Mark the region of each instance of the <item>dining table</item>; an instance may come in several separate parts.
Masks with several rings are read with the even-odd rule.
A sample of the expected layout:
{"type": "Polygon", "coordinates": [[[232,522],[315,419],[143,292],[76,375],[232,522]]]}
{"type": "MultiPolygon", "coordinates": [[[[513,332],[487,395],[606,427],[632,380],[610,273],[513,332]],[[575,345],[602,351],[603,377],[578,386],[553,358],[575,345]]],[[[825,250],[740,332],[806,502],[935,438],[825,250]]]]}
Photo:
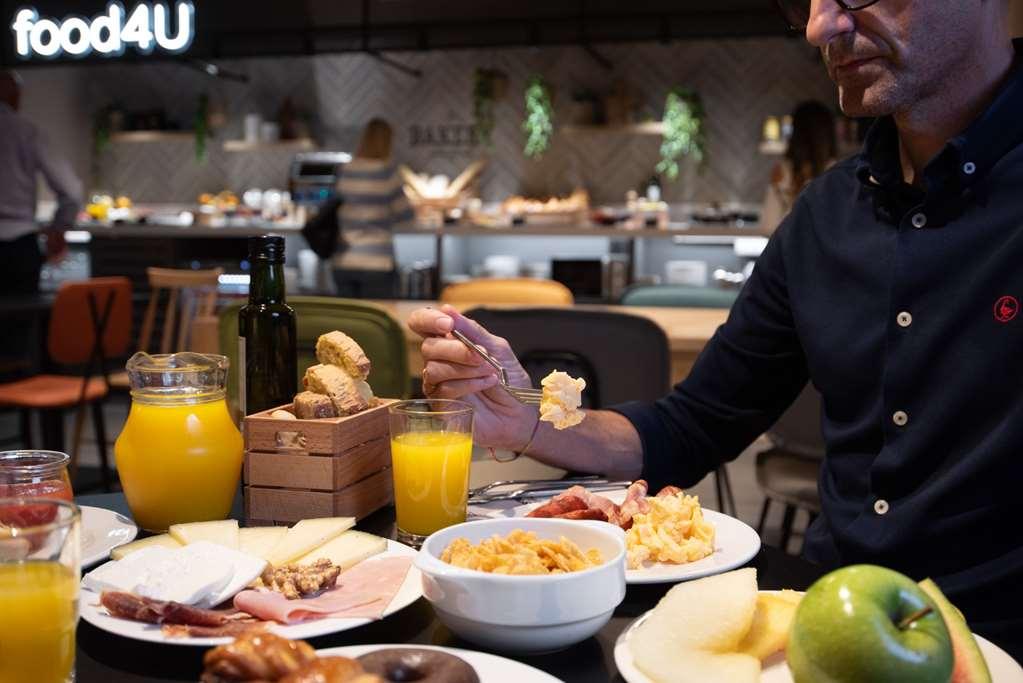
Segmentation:
{"type": "MultiPolygon", "coordinates": [[[[183,645],[165,645],[132,640],[108,633],[80,620],[77,630],[76,683],[131,683],[177,681],[198,681],[203,668],[202,659],[208,648],[183,645]]],[[[614,664],[615,642],[633,621],[655,606],[673,584],[628,585],[624,601],[618,606],[609,622],[594,636],[567,649],[552,653],[530,656],[511,655],[496,651],[490,653],[520,661],[568,683],[619,683],[624,680],[614,664]]],[[[483,651],[487,650],[458,638],[438,621],[428,600],[421,598],[409,606],[381,620],[353,629],[308,640],[317,649],[351,645],[432,645],[483,651]]],[[[756,569],[759,587],[766,590],[787,588],[804,590],[825,573],[824,569],[772,546],[763,545],[748,565],[756,569]]],[[[360,520],[356,528],[366,532],[390,538],[396,537],[394,507],[386,507],[360,520]]],[[[123,492],[77,496],[76,502],[115,511],[131,517],[123,492]]],[[[231,513],[235,519],[243,519],[240,495],[231,513]]]]}

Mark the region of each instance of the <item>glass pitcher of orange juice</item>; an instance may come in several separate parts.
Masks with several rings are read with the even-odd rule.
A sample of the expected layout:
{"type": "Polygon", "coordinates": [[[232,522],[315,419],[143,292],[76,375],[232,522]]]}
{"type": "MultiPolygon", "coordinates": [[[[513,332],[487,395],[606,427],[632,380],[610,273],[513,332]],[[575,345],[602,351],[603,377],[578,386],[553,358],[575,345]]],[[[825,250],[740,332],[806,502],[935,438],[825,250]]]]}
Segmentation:
{"type": "Polygon", "coordinates": [[[232,420],[225,400],[228,360],[225,356],[189,352],[155,355],[138,352],[129,359],[126,366],[130,380],[132,403],[126,423],[115,444],[115,457],[126,499],[136,522],[148,531],[166,531],[171,524],[224,519],[229,515],[239,482],[243,456],[243,438],[232,420]]]}

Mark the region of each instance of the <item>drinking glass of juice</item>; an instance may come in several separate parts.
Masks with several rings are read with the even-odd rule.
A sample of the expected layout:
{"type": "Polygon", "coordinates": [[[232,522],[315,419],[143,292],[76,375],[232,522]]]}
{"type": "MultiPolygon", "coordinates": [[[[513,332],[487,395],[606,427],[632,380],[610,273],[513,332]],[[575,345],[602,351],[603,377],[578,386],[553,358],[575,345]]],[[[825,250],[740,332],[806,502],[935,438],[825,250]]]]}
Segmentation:
{"type": "Polygon", "coordinates": [[[35,498],[54,498],[72,501],[73,495],[68,470],[69,456],[63,452],[40,450],[14,450],[0,452],[0,498],[12,497],[35,498]]]}
{"type": "Polygon", "coordinates": [[[64,683],[73,679],[80,565],[80,513],[76,505],[64,500],[37,498],[0,498],[0,664],[0,683],[64,683]]]}
{"type": "Polygon", "coordinates": [[[228,362],[225,356],[187,352],[157,355],[138,352],[126,364],[130,380],[132,403],[126,423],[115,444],[115,457],[126,499],[135,521],[147,531],[160,532],[177,523],[225,519],[229,515],[239,482],[243,456],[243,439],[231,417],[225,400],[228,362]]]}
{"type": "Polygon", "coordinates": [[[472,450],[473,408],[468,404],[460,401],[436,399],[423,399],[398,402],[389,406],[389,418],[395,503],[397,519],[397,538],[401,542],[418,548],[431,533],[466,520],[469,473],[472,450]]]}

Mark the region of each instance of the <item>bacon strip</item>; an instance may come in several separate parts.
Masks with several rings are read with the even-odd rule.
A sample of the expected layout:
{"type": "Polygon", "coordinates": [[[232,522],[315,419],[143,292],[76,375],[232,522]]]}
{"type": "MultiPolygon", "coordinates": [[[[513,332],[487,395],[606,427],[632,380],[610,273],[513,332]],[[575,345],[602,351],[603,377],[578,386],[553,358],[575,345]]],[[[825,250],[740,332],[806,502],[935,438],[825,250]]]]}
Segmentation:
{"type": "Polygon", "coordinates": [[[581,510],[575,510],[555,516],[555,518],[574,520],[593,520],[607,522],[608,520],[607,516],[602,510],[596,509],[583,509],[581,510]]]}
{"type": "Polygon", "coordinates": [[[559,517],[571,512],[580,511],[584,511],[588,509],[587,503],[581,498],[577,496],[564,496],[558,495],[547,503],[531,511],[527,516],[535,518],[540,518],[559,517]]]}
{"type": "Polygon", "coordinates": [[[656,497],[661,497],[674,496],[678,494],[683,493],[682,489],[675,486],[669,485],[662,488],[656,495],[656,497]]]}
{"type": "Polygon", "coordinates": [[[250,618],[247,614],[235,613],[199,608],[171,601],[160,601],[125,592],[105,591],[100,595],[100,602],[112,616],[154,624],[176,624],[192,626],[213,627],[221,626],[230,622],[250,618]]]}

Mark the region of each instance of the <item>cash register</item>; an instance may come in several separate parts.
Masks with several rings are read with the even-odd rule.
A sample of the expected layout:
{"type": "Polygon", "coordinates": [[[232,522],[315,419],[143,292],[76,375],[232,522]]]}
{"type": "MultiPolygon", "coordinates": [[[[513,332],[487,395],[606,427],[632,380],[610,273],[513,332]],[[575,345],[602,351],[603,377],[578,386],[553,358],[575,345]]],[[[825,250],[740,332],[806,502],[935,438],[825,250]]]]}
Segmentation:
{"type": "Polygon", "coordinates": [[[351,155],[341,152],[317,151],[296,154],[291,163],[289,175],[289,190],[292,201],[297,205],[314,211],[323,203],[335,197],[338,179],[341,174],[343,165],[351,160],[351,155]]]}

